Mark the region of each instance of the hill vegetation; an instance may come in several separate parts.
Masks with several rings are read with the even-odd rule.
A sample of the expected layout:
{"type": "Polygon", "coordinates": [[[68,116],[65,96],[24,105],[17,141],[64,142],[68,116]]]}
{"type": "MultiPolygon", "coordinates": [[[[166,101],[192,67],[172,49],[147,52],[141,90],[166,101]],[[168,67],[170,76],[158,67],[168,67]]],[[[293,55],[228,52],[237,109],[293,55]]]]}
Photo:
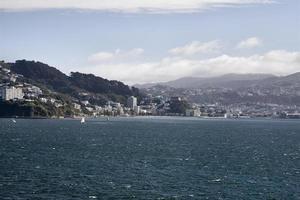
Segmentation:
{"type": "Polygon", "coordinates": [[[8,65],[14,73],[23,75],[23,79],[26,81],[39,86],[42,88],[48,89],[55,92],[62,93],[71,97],[81,100],[88,100],[97,104],[104,105],[108,100],[117,101],[122,103],[126,102],[127,97],[132,96],[141,96],[138,89],[133,87],[130,87],[119,81],[109,80],[96,76],[92,74],[85,74],[77,72],[71,72],[70,77],[55,68],[43,63],[39,62],[22,60],[19,60],[14,63],[8,63],[8,65]],[[88,95],[81,95],[83,94],[90,94],[88,95]]]}

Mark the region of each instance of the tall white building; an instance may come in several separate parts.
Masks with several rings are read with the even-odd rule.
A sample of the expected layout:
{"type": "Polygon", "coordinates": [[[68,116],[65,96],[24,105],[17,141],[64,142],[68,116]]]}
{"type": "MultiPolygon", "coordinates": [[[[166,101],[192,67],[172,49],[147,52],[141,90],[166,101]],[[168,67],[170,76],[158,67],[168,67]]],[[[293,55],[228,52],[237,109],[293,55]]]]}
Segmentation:
{"type": "Polygon", "coordinates": [[[0,93],[1,99],[6,101],[16,99],[23,99],[24,95],[24,94],[21,88],[9,87],[3,87],[0,89],[0,93]]]}
{"type": "Polygon", "coordinates": [[[132,109],[134,109],[137,105],[137,98],[133,96],[132,96],[128,98],[127,101],[127,106],[132,109]]]}
{"type": "Polygon", "coordinates": [[[134,106],[134,110],[133,108],[135,114],[139,115],[140,113],[140,106],[134,106]]]}

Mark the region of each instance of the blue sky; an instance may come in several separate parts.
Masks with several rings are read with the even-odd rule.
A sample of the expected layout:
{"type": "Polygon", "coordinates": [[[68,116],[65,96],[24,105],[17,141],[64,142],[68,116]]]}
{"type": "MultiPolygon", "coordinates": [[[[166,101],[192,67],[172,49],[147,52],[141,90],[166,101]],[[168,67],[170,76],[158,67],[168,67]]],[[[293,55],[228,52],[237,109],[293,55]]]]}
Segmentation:
{"type": "MultiPolygon", "coordinates": [[[[124,8],[122,3],[116,5],[118,9],[109,7],[104,8],[95,3],[95,9],[87,9],[80,4],[76,9],[68,7],[72,0],[66,0],[65,6],[48,5],[41,0],[31,0],[33,5],[19,5],[17,0],[10,0],[11,4],[6,0],[0,0],[0,60],[13,61],[19,59],[38,60],[54,66],[66,73],[73,71],[78,71],[95,74],[110,79],[117,79],[130,84],[147,82],[166,81],[186,76],[213,76],[228,73],[271,73],[282,75],[300,71],[300,0],[278,0],[274,3],[263,1],[250,1],[246,4],[240,4],[238,0],[229,1],[231,6],[198,4],[202,0],[186,0],[192,3],[186,5],[189,9],[182,10],[163,4],[151,5],[151,11],[146,10],[148,1],[133,8],[124,8]],[[42,8],[36,6],[38,1],[42,4],[42,8]],[[143,9],[136,11],[141,5],[143,9]]],[[[73,4],[81,0],[73,0],[73,4]]],[[[118,4],[122,0],[115,0],[118,4]]],[[[91,0],[101,2],[102,0],[91,0]]]]}

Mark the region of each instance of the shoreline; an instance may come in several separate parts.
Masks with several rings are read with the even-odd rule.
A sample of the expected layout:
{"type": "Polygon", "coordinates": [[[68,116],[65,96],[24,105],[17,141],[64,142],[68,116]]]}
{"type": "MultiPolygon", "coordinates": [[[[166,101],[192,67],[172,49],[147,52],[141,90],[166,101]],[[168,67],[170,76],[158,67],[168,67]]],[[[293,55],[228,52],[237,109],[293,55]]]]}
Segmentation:
{"type": "MultiPolygon", "coordinates": [[[[190,120],[188,119],[201,120],[222,120],[226,121],[226,120],[230,121],[235,120],[300,120],[300,118],[282,118],[262,117],[256,117],[238,118],[234,118],[214,117],[204,117],[178,116],[100,116],[96,117],[90,116],[86,116],[85,119],[95,120],[109,117],[111,119],[117,119],[115,118],[124,119],[180,119],[185,120],[183,119],[190,120]]],[[[37,119],[52,120],[80,120],[81,118],[80,116],[70,117],[35,117],[5,116],[0,116],[0,119],[28,119],[33,120],[37,119]]]]}

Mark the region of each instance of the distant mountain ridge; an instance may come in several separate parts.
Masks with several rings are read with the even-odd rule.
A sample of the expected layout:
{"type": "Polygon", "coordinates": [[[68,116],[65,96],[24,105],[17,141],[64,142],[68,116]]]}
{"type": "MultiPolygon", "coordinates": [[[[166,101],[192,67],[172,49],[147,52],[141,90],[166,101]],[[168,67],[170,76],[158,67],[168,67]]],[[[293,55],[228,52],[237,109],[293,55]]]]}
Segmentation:
{"type": "Polygon", "coordinates": [[[146,93],[148,93],[157,96],[163,95],[168,97],[175,96],[182,96],[186,98],[191,102],[203,104],[213,104],[218,103],[222,105],[256,105],[273,104],[291,106],[300,106],[300,72],[285,76],[276,76],[265,74],[255,74],[249,75],[245,74],[241,75],[237,74],[231,74],[210,78],[185,78],[165,83],[160,83],[151,87],[140,89],[146,93]],[[183,88],[188,86],[191,88],[183,88]]]}
{"type": "Polygon", "coordinates": [[[251,84],[252,84],[265,79],[273,78],[277,77],[271,74],[225,74],[225,75],[213,77],[185,77],[171,81],[165,82],[153,83],[139,84],[135,85],[135,87],[140,88],[147,88],[152,87],[156,85],[162,85],[171,87],[176,88],[181,88],[190,89],[203,88],[214,87],[212,88],[224,87],[233,88],[242,87],[251,84]]]}

